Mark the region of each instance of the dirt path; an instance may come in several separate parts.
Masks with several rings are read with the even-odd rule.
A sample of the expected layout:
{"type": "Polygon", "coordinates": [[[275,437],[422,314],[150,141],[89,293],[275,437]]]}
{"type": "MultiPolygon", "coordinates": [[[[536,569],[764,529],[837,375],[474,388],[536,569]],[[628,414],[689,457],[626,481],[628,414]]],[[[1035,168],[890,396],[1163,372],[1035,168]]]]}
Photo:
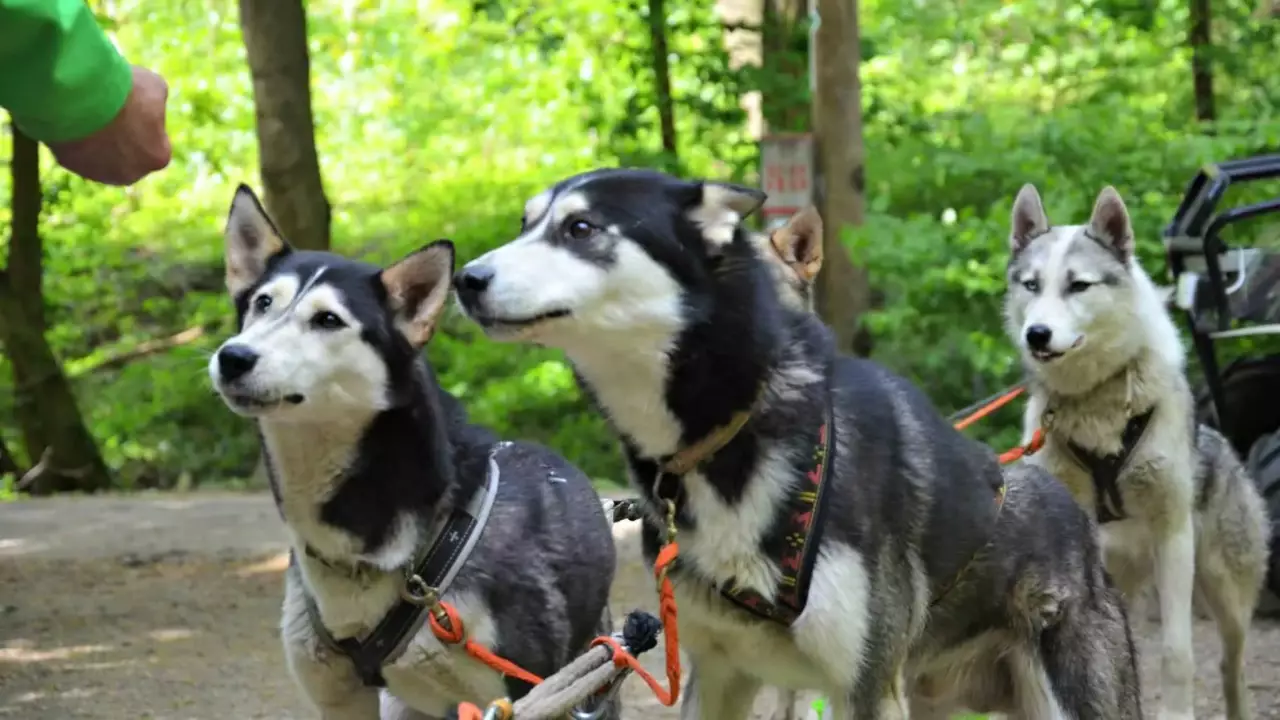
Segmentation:
{"type": "MultiPolygon", "coordinates": [[[[282,529],[268,495],[202,494],[41,500],[0,506],[0,717],[45,720],[76,718],[182,720],[248,719],[297,720],[313,718],[282,668],[276,628],[285,560],[282,529]]],[[[1258,718],[1280,718],[1280,625],[1258,620],[1252,637],[1248,671],[1258,718]]],[[[638,606],[653,610],[656,599],[640,563],[634,522],[618,525],[619,556],[624,559],[613,596],[615,618],[638,606]]],[[[1198,717],[1221,717],[1221,699],[1217,680],[1218,644],[1211,625],[1203,619],[1196,624],[1198,717]]],[[[627,720],[669,720],[676,714],[657,705],[638,681],[630,680],[626,689],[627,720]]],[[[1158,645],[1151,626],[1139,625],[1149,712],[1153,717],[1158,645]]],[[[773,705],[772,695],[766,692],[757,700],[758,718],[773,705]]],[[[645,656],[657,671],[661,654],[658,649],[645,656]]]]}

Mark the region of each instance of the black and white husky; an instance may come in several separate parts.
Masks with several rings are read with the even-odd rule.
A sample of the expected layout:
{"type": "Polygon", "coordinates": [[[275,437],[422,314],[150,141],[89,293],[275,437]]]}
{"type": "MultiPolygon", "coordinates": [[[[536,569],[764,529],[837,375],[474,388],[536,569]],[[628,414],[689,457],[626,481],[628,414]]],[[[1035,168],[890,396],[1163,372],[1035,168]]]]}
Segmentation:
{"type": "MultiPolygon", "coordinates": [[[[478,704],[527,692],[527,684],[501,675],[435,637],[420,606],[407,600],[437,589],[456,610],[469,637],[535,674],[547,676],[578,655],[592,638],[611,631],[606,601],[616,566],[611,526],[587,477],[553,452],[535,444],[501,442],[488,430],[469,424],[459,403],[440,388],[421,353],[448,302],[454,250],[447,240],[433,243],[385,269],[326,253],[293,250],[279,235],[251,191],[243,187],[235,195],[226,229],[226,280],[240,328],[210,359],[209,376],[228,407],[257,423],[278,508],[289,531],[293,552],[287,575],[281,630],[288,665],[298,684],[326,720],[374,720],[380,713],[379,687],[385,685],[383,717],[440,717],[462,700],[478,704]]],[[[615,705],[603,717],[616,717],[615,705]]]]}
{"type": "Polygon", "coordinates": [[[1108,570],[1130,599],[1150,583],[1157,589],[1163,635],[1162,717],[1193,717],[1192,595],[1197,590],[1217,621],[1223,644],[1222,672],[1228,719],[1237,720],[1251,716],[1242,669],[1247,631],[1266,571],[1268,522],[1263,501],[1226,439],[1212,428],[1196,425],[1181,341],[1159,291],[1135,259],[1133,231],[1125,204],[1113,187],[1102,190],[1086,224],[1051,226],[1036,188],[1026,184],[1017,196],[1013,211],[1006,311],[1007,331],[1020,349],[1029,376],[1030,398],[1026,414],[1026,435],[1044,427],[1047,442],[1034,460],[1052,471],[1099,521],[1108,570]]]}
{"type": "Polygon", "coordinates": [[[1122,601],[1106,577],[1090,521],[1063,486],[1042,470],[1021,462],[1002,472],[992,452],[953,430],[914,386],[875,364],[837,355],[828,328],[793,302],[783,302],[758,244],[740,222],[763,201],[759,191],[720,183],[692,182],[643,170],[598,170],[566,179],[528,201],[517,238],[462,267],[454,279],[463,310],[494,338],[560,347],[622,440],[632,482],[647,504],[645,556],[654,561],[668,500],[677,508],[679,560],[673,574],[680,611],[680,635],[692,667],[681,716],[687,720],[741,720],[762,685],[821,690],[832,699],[835,718],[906,717],[965,708],[1031,717],[1139,718],[1140,699],[1134,653],[1122,601]]]}

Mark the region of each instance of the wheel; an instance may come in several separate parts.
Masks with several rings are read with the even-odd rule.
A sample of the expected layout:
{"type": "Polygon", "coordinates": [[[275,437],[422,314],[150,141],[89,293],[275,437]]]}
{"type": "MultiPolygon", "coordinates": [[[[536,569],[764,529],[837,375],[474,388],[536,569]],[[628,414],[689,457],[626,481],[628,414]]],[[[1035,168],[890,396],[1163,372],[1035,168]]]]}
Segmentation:
{"type": "Polygon", "coordinates": [[[1271,519],[1271,537],[1269,543],[1269,555],[1266,582],[1259,605],[1260,611],[1270,614],[1280,613],[1280,430],[1262,437],[1253,444],[1246,461],[1246,466],[1264,500],[1271,519]]]}
{"type": "MultiPolygon", "coordinates": [[[[1231,427],[1228,439],[1238,455],[1244,458],[1261,437],[1280,429],[1280,403],[1274,401],[1280,394],[1280,354],[1262,357],[1243,358],[1232,363],[1222,371],[1223,394],[1231,427]]],[[[1196,415],[1199,422],[1221,430],[1212,410],[1212,403],[1206,387],[1201,387],[1196,399],[1196,415]]]]}

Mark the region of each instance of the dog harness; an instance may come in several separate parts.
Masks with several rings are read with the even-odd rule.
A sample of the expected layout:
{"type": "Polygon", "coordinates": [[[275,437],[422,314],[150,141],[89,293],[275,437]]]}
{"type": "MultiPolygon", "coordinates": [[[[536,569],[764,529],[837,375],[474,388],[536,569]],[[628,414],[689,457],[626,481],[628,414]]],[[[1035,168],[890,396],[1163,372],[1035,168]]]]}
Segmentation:
{"type": "MultiPolygon", "coordinates": [[[[833,436],[835,429],[832,405],[829,397],[811,458],[811,465],[802,476],[802,482],[790,493],[783,517],[765,537],[762,544],[766,556],[776,562],[781,572],[772,601],[754,589],[737,585],[733,578],[718,589],[722,596],[742,608],[762,618],[786,625],[793,623],[806,606],[813,568],[816,560],[834,457],[833,436]]],[[[728,443],[750,416],[750,412],[741,413],[727,426],[690,449],[698,448],[700,457],[694,462],[683,462],[680,455],[660,466],[654,488],[661,501],[660,485],[665,477],[679,477],[703,464],[719,449],[728,443]]]]}
{"type": "Polygon", "coordinates": [[[720,589],[721,594],[738,605],[764,618],[788,625],[794,622],[802,612],[807,602],[810,582],[820,540],[827,488],[832,470],[834,455],[831,437],[834,427],[831,405],[829,401],[812,456],[812,466],[803,474],[801,485],[790,494],[784,520],[764,538],[763,546],[766,555],[777,562],[781,572],[773,603],[753,589],[730,584],[720,589]]]}
{"type": "Polygon", "coordinates": [[[1118,480],[1134,451],[1144,435],[1154,411],[1153,407],[1144,413],[1131,417],[1122,431],[1120,452],[1102,455],[1083,447],[1073,440],[1068,440],[1067,446],[1077,462],[1090,473],[1094,487],[1096,519],[1099,525],[1127,519],[1122,496],[1118,486],[1118,480]]]}
{"type": "MultiPolygon", "coordinates": [[[[431,542],[421,547],[426,549],[405,567],[406,583],[418,586],[415,590],[425,590],[437,597],[442,597],[470,555],[488,519],[498,488],[500,472],[496,457],[503,444],[499,444],[489,453],[487,482],[475,491],[468,502],[452,511],[431,542]]],[[[410,640],[424,624],[428,612],[427,603],[409,601],[402,590],[402,599],[392,607],[377,625],[363,637],[334,638],[324,625],[314,598],[305,592],[306,609],[315,632],[329,648],[351,659],[364,685],[372,687],[386,687],[381,669],[401,655],[410,640]]],[[[333,567],[307,547],[306,553],[333,567]]]]}

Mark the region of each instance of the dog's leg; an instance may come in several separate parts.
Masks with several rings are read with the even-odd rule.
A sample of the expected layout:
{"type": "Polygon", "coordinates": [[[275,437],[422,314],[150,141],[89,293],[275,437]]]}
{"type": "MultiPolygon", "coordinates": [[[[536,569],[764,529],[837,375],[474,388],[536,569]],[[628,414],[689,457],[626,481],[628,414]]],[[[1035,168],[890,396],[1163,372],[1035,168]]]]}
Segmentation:
{"type": "Polygon", "coordinates": [[[1058,587],[1044,596],[1058,600],[1042,606],[1028,633],[1007,655],[1004,663],[1012,682],[1012,697],[1017,716],[1032,719],[1068,717],[1078,720],[1142,720],[1140,679],[1136,651],[1123,598],[1098,562],[1085,569],[1084,581],[1058,587]]]}
{"type": "Polygon", "coordinates": [[[327,648],[319,639],[307,614],[301,583],[297,576],[296,568],[291,566],[287,573],[281,625],[281,633],[287,667],[296,682],[319,711],[322,720],[379,720],[380,704],[379,691],[362,683],[351,661],[327,648]]]}
{"type": "Polygon", "coordinates": [[[1194,525],[1189,515],[1160,540],[1156,552],[1155,573],[1161,617],[1162,639],[1161,706],[1159,716],[1162,720],[1189,720],[1194,717],[1193,701],[1194,659],[1192,644],[1192,591],[1194,582],[1195,562],[1194,525]]]}
{"type": "Polygon", "coordinates": [[[729,667],[718,667],[713,663],[701,663],[691,662],[688,683],[685,690],[685,697],[681,707],[680,720],[748,720],[755,698],[761,686],[760,682],[729,667]]]}
{"type": "Polygon", "coordinates": [[[1246,601],[1254,593],[1242,590],[1241,583],[1217,563],[1207,559],[1198,563],[1196,584],[1218,627],[1222,645],[1221,673],[1227,720],[1248,720],[1253,716],[1248,690],[1243,675],[1243,665],[1248,627],[1253,613],[1253,603],[1246,601]]]}
{"type": "Polygon", "coordinates": [[[795,707],[797,700],[797,693],[793,690],[778,687],[773,689],[773,693],[776,699],[776,706],[769,720],[798,720],[796,713],[795,707]]]}

